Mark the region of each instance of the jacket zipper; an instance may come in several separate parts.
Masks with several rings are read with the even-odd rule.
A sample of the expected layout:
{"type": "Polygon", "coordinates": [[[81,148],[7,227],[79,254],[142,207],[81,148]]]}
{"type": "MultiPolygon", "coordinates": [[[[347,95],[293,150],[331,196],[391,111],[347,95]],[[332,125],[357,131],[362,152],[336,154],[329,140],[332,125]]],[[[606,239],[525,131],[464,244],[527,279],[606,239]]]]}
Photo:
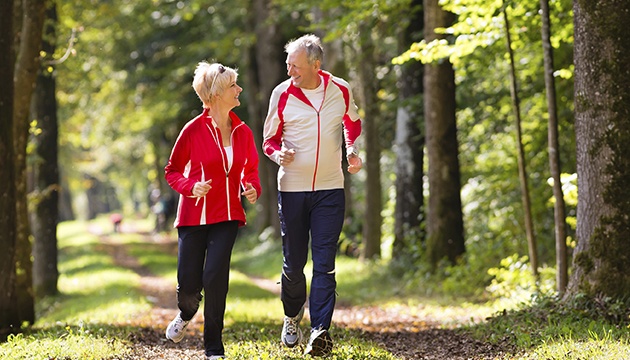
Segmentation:
{"type": "MultiPolygon", "coordinates": [[[[225,176],[226,199],[227,212],[228,217],[228,221],[232,221],[231,212],[230,198],[229,187],[229,173],[230,169],[228,164],[227,155],[223,146],[219,141],[218,136],[219,130],[215,127],[214,131],[208,124],[207,126],[221,154],[223,166],[226,177],[225,176]]],[[[230,135],[231,144],[233,153],[234,155],[234,144],[233,137],[235,130],[242,124],[239,124],[233,129],[230,135]]]]}

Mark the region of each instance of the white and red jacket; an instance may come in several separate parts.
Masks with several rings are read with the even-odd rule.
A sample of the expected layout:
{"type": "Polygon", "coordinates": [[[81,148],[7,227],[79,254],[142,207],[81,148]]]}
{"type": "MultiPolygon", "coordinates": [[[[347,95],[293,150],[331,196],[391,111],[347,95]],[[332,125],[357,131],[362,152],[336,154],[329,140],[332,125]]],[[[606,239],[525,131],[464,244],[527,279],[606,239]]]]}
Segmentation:
{"type": "Polygon", "coordinates": [[[231,144],[233,151],[233,162],[228,169],[228,157],[221,141],[222,136],[217,125],[205,109],[202,114],[187,123],[181,131],[176,141],[165,169],[165,177],[169,185],[180,194],[177,215],[174,227],[211,224],[224,221],[237,220],[242,227],[246,222],[245,213],[241,203],[241,189],[247,183],[251,183],[260,198],[262,192],[258,172],[259,159],[252,131],[235,113],[229,112],[232,123],[231,144]],[[195,182],[203,182],[212,179],[211,188],[205,197],[198,198],[191,195],[195,182]]]}
{"type": "Polygon", "coordinates": [[[342,131],[344,136],[346,149],[350,149],[361,132],[361,123],[349,84],[343,79],[336,77],[325,71],[318,71],[324,83],[324,97],[321,105],[316,104],[317,108],[313,106],[301,89],[293,85],[290,78],[276,86],[271,95],[269,109],[264,126],[263,152],[273,161],[280,165],[278,152],[283,148],[296,150],[294,161],[286,167],[281,166],[278,173],[278,190],[287,192],[310,191],[344,188],[344,180],[341,165],[342,149],[342,131]]]}

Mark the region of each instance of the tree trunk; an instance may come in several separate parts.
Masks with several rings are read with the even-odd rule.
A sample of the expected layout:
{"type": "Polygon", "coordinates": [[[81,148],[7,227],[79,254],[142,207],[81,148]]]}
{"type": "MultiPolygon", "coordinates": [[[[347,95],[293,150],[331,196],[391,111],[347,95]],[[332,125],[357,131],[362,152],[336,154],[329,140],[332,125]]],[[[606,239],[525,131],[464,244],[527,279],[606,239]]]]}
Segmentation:
{"type": "Polygon", "coordinates": [[[554,207],[555,240],[556,250],[556,284],[558,293],[562,296],[565,292],[568,280],[567,250],[566,239],[566,221],[565,204],[562,187],[561,178],[561,165],[559,152],[558,127],[555,81],[553,74],[554,70],[554,63],[553,50],[550,39],[551,35],[551,31],[549,7],[549,0],[540,0],[542,23],[541,31],[542,37],[544,64],[544,70],[549,121],[548,128],[548,145],[550,169],[553,180],[553,191],[555,200],[554,207]]]}
{"type": "Polygon", "coordinates": [[[69,189],[67,178],[61,170],[60,173],[60,182],[61,188],[59,194],[59,222],[74,220],[75,216],[74,211],[72,205],[72,198],[69,189]]]}
{"type": "MultiPolygon", "coordinates": [[[[398,78],[399,98],[399,104],[396,117],[396,132],[395,145],[397,157],[396,162],[396,179],[395,183],[396,193],[393,253],[393,258],[400,258],[406,255],[418,255],[410,253],[411,247],[424,241],[424,232],[421,226],[423,214],[423,185],[424,139],[422,108],[422,93],[423,63],[411,60],[400,66],[400,74],[398,78]]],[[[399,37],[401,53],[410,47],[412,43],[420,40],[424,24],[423,13],[419,8],[422,4],[422,0],[412,0],[410,7],[413,11],[409,18],[410,23],[399,37]]]]}
{"type": "MultiPolygon", "coordinates": [[[[427,252],[430,263],[434,267],[445,257],[453,264],[465,251],[461,197],[461,185],[458,155],[454,71],[451,63],[445,58],[437,62],[425,65],[424,86],[424,103],[426,134],[426,142],[428,157],[429,197],[427,215],[427,252]]],[[[452,23],[453,15],[442,10],[437,0],[424,0],[425,40],[429,42],[445,36],[434,33],[436,28],[446,27],[452,23]]]]}
{"type": "Polygon", "coordinates": [[[371,259],[380,257],[382,215],[382,191],[380,181],[380,150],[378,123],[379,113],[377,96],[378,82],[374,74],[375,64],[375,47],[372,38],[372,26],[365,24],[360,28],[360,59],[358,67],[358,71],[361,82],[363,105],[365,115],[362,120],[365,149],[365,171],[367,171],[365,196],[366,200],[365,217],[363,228],[363,237],[364,241],[361,255],[361,259],[371,259]]]}
{"type": "Polygon", "coordinates": [[[273,90],[285,77],[284,66],[285,60],[283,49],[285,38],[281,32],[277,11],[270,0],[254,0],[250,24],[254,24],[251,30],[255,35],[255,39],[249,50],[248,60],[249,76],[247,80],[248,109],[251,121],[250,123],[259,152],[260,161],[259,172],[263,193],[257,204],[257,222],[256,226],[259,231],[269,228],[273,229],[274,234],[279,238],[280,228],[278,215],[277,180],[278,166],[267,158],[262,151],[263,124],[267,114],[269,99],[273,90]]]}
{"type": "Polygon", "coordinates": [[[27,202],[26,148],[29,128],[29,108],[37,74],[40,68],[40,55],[44,18],[45,2],[36,0],[25,0],[23,4],[22,30],[20,35],[19,46],[15,67],[14,86],[14,121],[13,126],[15,165],[15,174],[16,196],[15,209],[17,218],[16,279],[16,290],[13,298],[16,308],[16,325],[20,326],[24,321],[33,323],[35,319],[34,310],[34,296],[32,286],[32,269],[30,235],[27,202]]]}
{"type": "MultiPolygon", "coordinates": [[[[34,137],[36,158],[34,168],[35,211],[31,215],[31,225],[34,238],[33,245],[33,284],[35,296],[40,297],[58,294],[57,284],[59,275],[57,265],[57,248],[58,196],[60,188],[58,166],[58,132],[57,105],[55,87],[55,79],[53,73],[44,67],[38,76],[35,91],[33,95],[32,114],[38,125],[39,133],[34,137]]],[[[47,10],[47,20],[42,48],[46,55],[45,59],[52,60],[55,49],[55,28],[57,24],[56,6],[52,3],[47,10]]]]}
{"type": "MultiPolygon", "coordinates": [[[[0,86],[0,170],[0,222],[0,280],[0,331],[0,342],[5,340],[8,333],[19,330],[19,326],[15,327],[15,304],[11,302],[13,290],[15,286],[15,259],[17,235],[15,208],[16,197],[15,186],[15,175],[13,134],[13,86],[0,86]]],[[[0,4],[0,54],[0,79],[13,79],[14,74],[13,21],[13,2],[3,0],[0,4]]]]}
{"type": "Polygon", "coordinates": [[[520,101],[518,95],[514,56],[511,44],[511,39],[509,29],[510,27],[505,4],[504,3],[502,12],[504,17],[507,49],[509,57],[510,65],[511,94],[513,105],[513,111],[515,118],[517,134],[518,158],[518,165],[524,215],[524,219],[529,252],[529,258],[531,270],[534,277],[538,280],[538,264],[537,245],[531,212],[531,205],[528,182],[521,128],[520,105],[520,101]]]}
{"type": "Polygon", "coordinates": [[[574,47],[575,79],[575,120],[578,176],[577,241],[573,259],[573,269],[565,297],[579,293],[585,293],[592,296],[600,295],[623,299],[630,293],[630,273],[626,270],[630,260],[630,224],[627,213],[630,206],[630,128],[627,123],[630,118],[630,73],[627,66],[630,61],[630,39],[627,35],[627,23],[630,10],[630,2],[611,0],[602,0],[595,2],[587,0],[577,0],[573,2],[575,38],[574,47]]]}

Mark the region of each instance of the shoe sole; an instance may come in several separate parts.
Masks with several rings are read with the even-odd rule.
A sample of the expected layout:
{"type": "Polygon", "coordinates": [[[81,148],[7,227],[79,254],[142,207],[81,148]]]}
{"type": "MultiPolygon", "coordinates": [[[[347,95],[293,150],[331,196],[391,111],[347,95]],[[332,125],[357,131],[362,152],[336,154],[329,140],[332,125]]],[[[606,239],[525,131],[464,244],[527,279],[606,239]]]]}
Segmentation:
{"type": "Polygon", "coordinates": [[[178,343],[182,341],[183,339],[183,337],[178,339],[174,339],[167,336],[166,335],[166,339],[167,339],[175,343],[178,343]]]}
{"type": "Polygon", "coordinates": [[[325,356],[331,353],[333,345],[332,339],[328,333],[326,331],[313,340],[311,344],[307,348],[305,354],[318,357],[325,356]]]}

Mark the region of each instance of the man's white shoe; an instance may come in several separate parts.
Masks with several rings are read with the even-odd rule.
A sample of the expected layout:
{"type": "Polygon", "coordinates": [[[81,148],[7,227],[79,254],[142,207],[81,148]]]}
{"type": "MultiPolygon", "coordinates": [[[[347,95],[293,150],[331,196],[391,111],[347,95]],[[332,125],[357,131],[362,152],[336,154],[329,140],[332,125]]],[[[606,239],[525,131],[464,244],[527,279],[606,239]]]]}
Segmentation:
{"type": "Polygon", "coordinates": [[[333,346],[333,341],[330,335],[326,329],[317,328],[319,329],[312,329],[308,344],[307,345],[305,351],[305,355],[310,355],[314,357],[321,357],[329,355],[331,353],[333,346]]]}
{"type": "Polygon", "coordinates": [[[171,322],[168,326],[165,334],[167,339],[171,340],[176,343],[180,342],[183,338],[185,334],[185,330],[189,323],[189,321],[184,321],[181,317],[179,313],[171,322]]]}
{"type": "Polygon", "coordinates": [[[205,359],[210,360],[214,360],[225,359],[225,356],[223,355],[211,355],[213,356],[209,356],[205,359]]]}
{"type": "Polygon", "coordinates": [[[302,339],[302,332],[299,325],[304,313],[304,307],[302,307],[299,313],[294,317],[285,316],[283,325],[281,338],[284,345],[291,348],[301,343],[302,339]]]}

